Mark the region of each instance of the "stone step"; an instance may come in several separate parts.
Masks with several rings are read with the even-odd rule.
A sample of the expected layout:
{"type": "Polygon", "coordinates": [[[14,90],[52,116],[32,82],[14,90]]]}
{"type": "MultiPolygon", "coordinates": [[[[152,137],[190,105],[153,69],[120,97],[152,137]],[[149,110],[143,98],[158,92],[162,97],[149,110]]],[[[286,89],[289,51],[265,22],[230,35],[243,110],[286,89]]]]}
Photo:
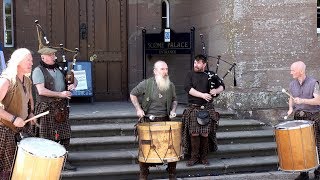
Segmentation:
{"type": "MultiPolygon", "coordinates": [[[[131,148],[137,148],[138,144],[135,136],[111,136],[105,137],[101,136],[99,137],[95,137],[73,138],[71,140],[70,147],[70,151],[75,151],[96,150],[120,149],[131,148]]],[[[266,142],[274,142],[273,129],[267,129],[265,130],[244,131],[224,132],[218,132],[217,134],[218,144],[234,144],[243,143],[266,142]]]]}
{"type": "MultiPolygon", "coordinates": [[[[73,125],[71,126],[72,132],[72,137],[88,137],[111,136],[130,136],[134,135],[135,123],[100,123],[102,124],[73,125]]],[[[260,130],[264,128],[265,124],[261,122],[251,119],[239,120],[225,119],[221,119],[219,123],[219,127],[218,131],[220,132],[241,131],[256,130],[260,130]]]]}
{"type": "MultiPolygon", "coordinates": [[[[70,114],[70,123],[73,125],[83,125],[94,124],[109,123],[113,124],[118,123],[136,123],[138,119],[135,112],[125,113],[121,114],[121,112],[118,113],[120,114],[115,114],[101,113],[94,115],[96,114],[79,114],[81,113],[75,114],[70,114]]],[[[235,113],[230,111],[224,111],[220,110],[219,112],[220,114],[220,118],[230,119],[234,119],[235,113]]],[[[180,120],[182,116],[182,112],[180,111],[181,112],[177,112],[177,117],[173,118],[175,120],[180,121],[180,120]]]]}
{"type": "MultiPolygon", "coordinates": [[[[269,171],[276,170],[278,166],[278,160],[277,156],[262,156],[258,157],[247,157],[243,158],[223,159],[210,159],[210,166],[196,165],[191,167],[187,167],[184,161],[178,162],[177,167],[177,177],[189,177],[208,176],[224,174],[233,173],[250,172],[254,172],[269,171]]],[[[93,166],[80,166],[77,171],[62,171],[62,179],[65,180],[88,180],[86,179],[95,180],[111,179],[124,180],[134,180],[138,178],[139,168],[138,164],[126,164],[122,165],[115,165],[93,166]]],[[[166,166],[158,166],[156,167],[151,167],[150,172],[149,179],[160,178],[166,178],[169,176],[165,170],[166,166]]]]}
{"type": "MultiPolygon", "coordinates": [[[[70,160],[74,165],[81,166],[89,166],[106,165],[115,164],[113,165],[126,164],[136,164],[137,160],[138,152],[138,148],[133,149],[128,149],[106,150],[95,151],[77,152],[70,152],[68,156],[70,160]]],[[[276,155],[276,144],[273,142],[266,142],[264,143],[256,143],[240,144],[218,145],[218,151],[209,154],[209,159],[212,159],[213,163],[216,159],[225,159],[245,157],[252,157],[272,155],[276,155]]]]}

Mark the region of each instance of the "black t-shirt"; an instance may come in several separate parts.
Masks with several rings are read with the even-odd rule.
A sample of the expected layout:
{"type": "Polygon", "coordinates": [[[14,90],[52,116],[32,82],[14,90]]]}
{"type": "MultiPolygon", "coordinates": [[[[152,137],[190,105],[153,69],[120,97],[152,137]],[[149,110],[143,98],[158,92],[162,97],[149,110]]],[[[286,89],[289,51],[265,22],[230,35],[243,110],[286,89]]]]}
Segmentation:
{"type": "MultiPolygon", "coordinates": [[[[188,94],[188,102],[192,104],[195,104],[202,105],[206,103],[207,103],[207,101],[201,98],[195,97],[189,94],[190,89],[193,88],[198,91],[204,93],[209,93],[210,91],[209,82],[208,78],[209,78],[208,74],[204,72],[196,72],[192,71],[187,74],[185,81],[184,89],[188,94]]],[[[215,88],[217,88],[221,85],[224,86],[223,82],[221,81],[219,77],[215,76],[213,76],[211,80],[215,85],[215,88]]]]}

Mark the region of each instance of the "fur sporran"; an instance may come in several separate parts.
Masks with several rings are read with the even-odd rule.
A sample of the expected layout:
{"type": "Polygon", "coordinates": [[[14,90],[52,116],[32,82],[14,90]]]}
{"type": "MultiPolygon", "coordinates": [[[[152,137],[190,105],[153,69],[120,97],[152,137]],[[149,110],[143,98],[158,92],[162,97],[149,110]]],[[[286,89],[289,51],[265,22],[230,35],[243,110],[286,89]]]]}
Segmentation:
{"type": "Polygon", "coordinates": [[[68,112],[67,113],[67,109],[66,107],[62,108],[64,107],[58,107],[60,108],[56,108],[54,113],[56,122],[61,123],[65,121],[66,121],[68,112]]]}
{"type": "Polygon", "coordinates": [[[197,117],[197,121],[199,125],[207,125],[210,121],[210,115],[208,110],[199,110],[196,115],[197,117]]]}

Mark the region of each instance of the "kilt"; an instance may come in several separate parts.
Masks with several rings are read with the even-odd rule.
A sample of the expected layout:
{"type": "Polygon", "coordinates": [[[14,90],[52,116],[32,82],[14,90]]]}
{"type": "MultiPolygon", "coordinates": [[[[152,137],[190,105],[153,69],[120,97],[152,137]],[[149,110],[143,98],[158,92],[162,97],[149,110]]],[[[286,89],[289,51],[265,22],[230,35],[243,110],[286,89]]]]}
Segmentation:
{"type": "Polygon", "coordinates": [[[49,114],[45,116],[38,118],[38,122],[40,126],[38,130],[39,137],[49,139],[54,141],[58,141],[64,139],[69,139],[71,136],[71,129],[69,121],[69,110],[66,106],[66,100],[64,99],[60,99],[59,101],[55,101],[51,103],[41,102],[37,102],[35,108],[35,113],[38,114],[49,110],[49,114]],[[67,108],[66,120],[62,122],[58,122],[56,121],[54,111],[59,107],[67,108]]]}
{"type": "Polygon", "coordinates": [[[210,120],[208,124],[206,125],[200,125],[198,124],[196,115],[199,110],[200,110],[200,106],[198,105],[189,105],[184,111],[182,117],[182,141],[184,149],[184,156],[189,157],[191,153],[191,134],[204,134],[208,133],[209,145],[209,149],[212,153],[218,149],[217,143],[216,132],[218,127],[219,121],[219,113],[215,111],[214,107],[211,103],[205,107],[205,110],[208,110],[210,115],[210,120]]]}
{"type": "MultiPolygon", "coordinates": [[[[13,167],[17,144],[16,142],[15,133],[10,128],[3,126],[5,125],[0,125],[0,160],[1,158],[0,165],[0,172],[3,171],[11,171],[13,167]]],[[[17,129],[23,136],[28,137],[34,136],[33,132],[32,131],[31,123],[30,122],[25,125],[25,126],[21,128],[17,128],[17,129]]]]}
{"type": "Polygon", "coordinates": [[[11,171],[14,163],[14,160],[16,149],[15,133],[11,130],[8,128],[4,126],[0,126],[0,160],[1,158],[0,165],[0,172],[3,171],[11,171]]]}
{"type": "Polygon", "coordinates": [[[316,141],[318,152],[318,156],[320,159],[320,152],[319,154],[320,146],[320,112],[308,112],[297,110],[299,111],[295,111],[294,115],[294,119],[297,120],[306,120],[313,121],[314,123],[314,127],[316,139],[316,141]]]}

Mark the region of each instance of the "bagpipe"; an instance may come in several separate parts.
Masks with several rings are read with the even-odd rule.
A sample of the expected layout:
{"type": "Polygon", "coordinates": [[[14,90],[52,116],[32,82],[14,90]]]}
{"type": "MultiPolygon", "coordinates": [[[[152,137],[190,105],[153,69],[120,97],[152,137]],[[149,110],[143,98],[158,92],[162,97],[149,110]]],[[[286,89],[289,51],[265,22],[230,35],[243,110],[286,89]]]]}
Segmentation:
{"type": "Polygon", "coordinates": [[[203,34],[200,34],[200,36],[202,47],[202,53],[207,59],[212,58],[217,59],[216,63],[216,67],[215,71],[211,71],[209,70],[209,66],[207,63],[207,71],[204,72],[208,75],[208,81],[210,89],[215,89],[219,87],[220,85],[218,84],[224,84],[223,81],[226,76],[233,70],[234,70],[233,75],[234,73],[234,86],[236,86],[235,69],[236,63],[229,63],[228,61],[221,59],[221,56],[219,55],[216,57],[212,56],[208,56],[206,52],[206,46],[204,41],[203,40],[203,34]],[[225,74],[221,77],[219,77],[218,72],[220,64],[220,62],[223,62],[230,66],[225,74]],[[220,83],[217,84],[216,81],[217,79],[220,83]]]}
{"type": "Polygon", "coordinates": [[[60,61],[57,57],[56,61],[56,65],[57,63],[59,69],[62,71],[65,76],[66,84],[73,84],[74,80],[74,72],[73,74],[74,67],[76,63],[77,57],[79,54],[79,49],[77,48],[74,49],[76,50],[72,50],[65,48],[63,44],[59,44],[58,48],[50,45],[50,41],[47,38],[44,30],[39,23],[39,21],[37,20],[35,20],[36,27],[39,45],[39,50],[43,48],[48,47],[54,49],[56,49],[61,55],[61,59],[60,61]],[[72,58],[72,64],[71,62],[68,69],[68,62],[66,59],[66,52],[73,53],[74,53],[73,57],[72,58]],[[44,40],[46,45],[43,44],[42,40],[44,40]]]}

